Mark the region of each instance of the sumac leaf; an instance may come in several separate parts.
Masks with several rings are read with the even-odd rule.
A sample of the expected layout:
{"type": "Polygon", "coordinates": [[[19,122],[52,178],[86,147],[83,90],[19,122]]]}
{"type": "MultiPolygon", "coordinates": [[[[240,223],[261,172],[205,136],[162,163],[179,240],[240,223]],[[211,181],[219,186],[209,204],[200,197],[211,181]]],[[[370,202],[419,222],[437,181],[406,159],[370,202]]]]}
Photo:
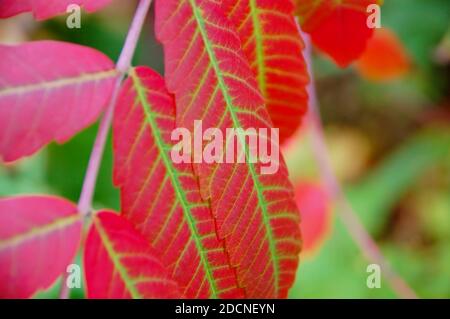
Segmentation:
{"type": "Polygon", "coordinates": [[[366,46],[368,39],[373,35],[373,29],[368,27],[367,22],[369,15],[367,9],[369,5],[379,3],[379,0],[323,0],[311,1],[295,0],[297,7],[297,12],[300,18],[302,30],[310,34],[313,43],[324,52],[330,56],[339,66],[343,67],[347,66],[362,54],[366,46]]]}
{"type": "Polygon", "coordinates": [[[359,73],[365,78],[372,81],[387,81],[399,78],[406,74],[410,70],[411,64],[411,60],[405,48],[394,32],[386,28],[385,28],[375,30],[374,36],[369,41],[366,49],[355,65],[359,73]]]}
{"type": "Polygon", "coordinates": [[[65,13],[69,5],[74,4],[81,5],[87,12],[93,12],[102,8],[111,2],[111,0],[51,0],[53,1],[45,0],[0,0],[0,18],[6,18],[25,12],[32,12],[34,16],[37,20],[42,20],[65,13]]]}
{"type": "Polygon", "coordinates": [[[123,217],[112,212],[103,211],[93,216],[93,221],[86,240],[84,255],[84,266],[88,298],[111,298],[115,299],[130,298],[176,298],[180,296],[176,283],[168,278],[168,273],[146,240],[133,226],[130,222],[123,217]]]}
{"type": "Polygon", "coordinates": [[[61,143],[69,139],[76,133],[94,122],[101,113],[111,94],[116,73],[113,62],[103,54],[93,49],[73,44],[50,41],[38,41],[16,46],[10,46],[0,45],[0,157],[7,162],[16,160],[22,157],[33,153],[46,144],[54,140],[61,143]]]}
{"type": "Polygon", "coordinates": [[[0,199],[0,298],[28,298],[39,290],[48,288],[66,269],[74,257],[80,241],[81,233],[81,220],[74,204],[66,200],[55,197],[39,196],[29,196],[25,197],[15,197],[0,199]]]}
{"type": "MultiPolygon", "coordinates": [[[[158,0],[156,4],[156,31],[158,39],[164,44],[166,79],[169,91],[175,93],[177,109],[177,125],[193,130],[194,120],[202,120],[204,128],[219,128],[225,136],[226,128],[255,128],[271,128],[272,124],[252,71],[241,48],[240,39],[233,25],[224,14],[220,2],[209,0],[158,0]]],[[[199,163],[195,170],[199,176],[202,196],[211,202],[213,213],[216,220],[219,237],[224,240],[232,265],[237,267],[239,285],[244,288],[247,297],[285,297],[295,277],[300,247],[299,217],[284,161],[280,158],[278,171],[274,174],[260,175],[260,163],[250,163],[246,151],[247,163],[199,163]]]]}
{"type": "Polygon", "coordinates": [[[246,0],[223,0],[223,6],[230,20],[234,23],[240,36],[246,58],[251,62],[251,67],[257,78],[259,88],[265,99],[268,111],[275,127],[280,128],[280,139],[282,143],[293,134],[300,124],[307,107],[307,94],[304,86],[308,83],[308,76],[302,52],[303,48],[303,43],[297,28],[294,16],[294,7],[291,0],[266,1],[246,0]]]}
{"type": "Polygon", "coordinates": [[[141,67],[131,70],[130,77],[124,85],[115,114],[113,127],[115,163],[114,168],[115,182],[121,188],[122,213],[133,222],[148,240],[160,256],[163,263],[167,266],[171,276],[181,286],[183,295],[188,298],[211,298],[240,297],[243,293],[238,289],[235,271],[230,266],[228,257],[224,250],[224,243],[217,238],[216,227],[209,204],[201,200],[197,179],[193,176],[192,164],[175,164],[171,158],[171,133],[175,126],[175,108],[173,96],[167,92],[163,78],[149,68],[141,67]]]}

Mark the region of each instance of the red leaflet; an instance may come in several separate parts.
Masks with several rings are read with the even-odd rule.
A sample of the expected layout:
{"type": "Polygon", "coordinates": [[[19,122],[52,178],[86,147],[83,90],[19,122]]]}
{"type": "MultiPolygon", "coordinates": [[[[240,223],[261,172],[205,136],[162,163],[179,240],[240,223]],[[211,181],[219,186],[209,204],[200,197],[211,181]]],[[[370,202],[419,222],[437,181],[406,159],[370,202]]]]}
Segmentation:
{"type": "Polygon", "coordinates": [[[282,143],[293,134],[299,125],[307,106],[307,94],[304,86],[308,83],[308,76],[302,53],[303,43],[299,35],[293,14],[294,8],[291,0],[264,0],[260,1],[252,0],[223,0],[223,6],[230,19],[238,30],[246,57],[251,63],[251,67],[257,78],[259,88],[265,98],[267,109],[275,127],[280,128],[280,139],[282,143]]]}
{"type": "Polygon", "coordinates": [[[367,41],[372,36],[373,30],[367,26],[367,19],[369,15],[367,8],[369,5],[378,3],[378,0],[342,0],[338,1],[332,0],[305,1],[299,0],[295,0],[297,5],[297,11],[300,17],[303,31],[310,33],[313,43],[330,56],[339,66],[344,67],[348,65],[359,57],[365,49],[367,41]]]}
{"type": "MultiPolygon", "coordinates": [[[[253,128],[268,128],[272,125],[254,75],[242,51],[239,37],[233,26],[223,13],[221,3],[213,0],[158,0],[156,4],[156,28],[157,36],[164,46],[168,89],[175,94],[177,107],[177,124],[193,131],[193,120],[202,119],[204,128],[220,128],[224,133],[226,128],[242,129],[253,128]]],[[[280,159],[278,172],[270,175],[260,175],[261,163],[250,163],[247,151],[245,164],[199,164],[197,168],[202,193],[211,203],[220,238],[225,240],[226,248],[233,266],[237,267],[239,285],[244,288],[247,297],[285,297],[294,279],[300,248],[300,236],[298,214],[284,161],[280,159]]]]}
{"type": "Polygon", "coordinates": [[[46,144],[54,140],[61,143],[69,139],[76,133],[94,122],[103,109],[110,96],[116,74],[112,61],[101,53],[93,49],[73,44],[49,41],[39,41],[16,46],[10,46],[0,45],[0,156],[6,161],[12,161],[33,153],[46,144]]]}
{"type": "Polygon", "coordinates": [[[224,251],[224,243],[218,240],[215,225],[209,204],[201,200],[198,188],[198,181],[193,175],[192,166],[188,164],[176,164],[171,160],[170,152],[173,145],[170,134],[175,127],[175,107],[173,98],[166,90],[163,78],[149,68],[140,67],[130,72],[130,77],[125,83],[116,111],[113,128],[115,161],[114,170],[115,182],[121,189],[122,211],[137,227],[149,241],[167,267],[171,277],[179,284],[184,297],[191,298],[241,297],[242,293],[237,287],[235,270],[230,267],[228,257],[224,251]]]}
{"type": "Polygon", "coordinates": [[[330,201],[324,189],[319,185],[312,183],[303,182],[296,186],[296,199],[301,216],[301,227],[303,239],[302,253],[308,255],[314,252],[322,243],[325,237],[329,231],[332,220],[330,201]]]}
{"type": "Polygon", "coordinates": [[[0,199],[0,298],[28,298],[39,290],[47,288],[64,272],[73,259],[79,244],[81,232],[81,222],[75,205],[68,201],[56,197],[30,196],[28,197],[16,197],[0,199]]]}
{"type": "Polygon", "coordinates": [[[374,36],[370,40],[365,51],[356,64],[356,67],[360,74],[367,79],[374,81],[389,81],[400,77],[406,74],[410,68],[410,59],[403,45],[394,33],[388,29],[384,28],[375,30],[374,36]]]}
{"type": "Polygon", "coordinates": [[[143,236],[135,230],[131,223],[115,213],[103,211],[93,216],[93,223],[87,236],[84,257],[84,265],[88,298],[176,298],[180,296],[176,283],[170,280],[167,272],[143,236]]]}
{"type": "Polygon", "coordinates": [[[87,12],[93,12],[100,9],[108,4],[111,0],[55,0],[51,1],[47,0],[0,0],[0,18],[6,18],[25,12],[32,12],[34,16],[37,20],[43,20],[66,12],[68,5],[75,4],[82,6],[87,12]]]}

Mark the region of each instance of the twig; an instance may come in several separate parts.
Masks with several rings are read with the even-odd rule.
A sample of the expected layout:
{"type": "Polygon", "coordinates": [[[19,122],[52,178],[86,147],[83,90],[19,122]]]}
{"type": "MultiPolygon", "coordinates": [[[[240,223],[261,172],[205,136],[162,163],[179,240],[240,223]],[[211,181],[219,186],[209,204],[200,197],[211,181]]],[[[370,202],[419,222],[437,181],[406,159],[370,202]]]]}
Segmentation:
{"type": "Polygon", "coordinates": [[[297,24],[305,43],[305,47],[304,54],[310,77],[310,84],[308,85],[309,103],[308,119],[310,127],[310,136],[314,155],[317,161],[323,181],[331,198],[335,200],[338,207],[338,215],[351,236],[365,257],[372,262],[378,264],[381,268],[385,277],[394,291],[402,298],[417,298],[416,294],[400,276],[396,274],[383,255],[377,244],[364,227],[346,197],[333,171],[330,158],[325,141],[324,133],[319,110],[317,96],[315,88],[312,64],[312,44],[309,36],[301,31],[298,21],[297,24]]]}
{"type": "MultiPolygon", "coordinates": [[[[121,84],[128,70],[131,66],[131,63],[143,25],[151,4],[153,0],[141,0],[138,5],[123,48],[115,68],[119,74],[116,80],[113,92],[110,101],[102,118],[90,157],[78,204],[78,211],[84,217],[88,215],[92,209],[92,202],[101,161],[112,120],[116,103],[120,90],[121,84]]],[[[62,284],[60,294],[60,299],[67,299],[69,295],[69,289],[65,283],[68,274],[64,272],[62,278],[62,284]]]]}
{"type": "Polygon", "coordinates": [[[126,39],[123,49],[116,66],[119,75],[116,81],[112,97],[105,113],[101,121],[99,129],[90,158],[81,193],[78,205],[79,212],[84,216],[88,214],[91,210],[93,196],[100,164],[109,130],[111,124],[115,106],[120,90],[121,84],[130,66],[144,22],[152,0],[141,0],[136,11],[134,18],[126,39]]]}

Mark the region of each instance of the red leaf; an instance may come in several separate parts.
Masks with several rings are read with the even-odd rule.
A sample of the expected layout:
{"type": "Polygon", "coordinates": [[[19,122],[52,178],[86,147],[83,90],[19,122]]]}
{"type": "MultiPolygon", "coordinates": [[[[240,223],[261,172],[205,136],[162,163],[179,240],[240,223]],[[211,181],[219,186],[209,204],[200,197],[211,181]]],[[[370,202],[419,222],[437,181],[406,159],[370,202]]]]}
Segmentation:
{"type": "Polygon", "coordinates": [[[170,280],[166,270],[145,239],[133,226],[128,220],[112,212],[104,211],[94,215],[92,225],[87,236],[84,257],[84,264],[86,280],[87,294],[88,298],[111,298],[115,299],[130,298],[176,298],[180,296],[176,283],[170,280]]]}
{"type": "Polygon", "coordinates": [[[81,231],[81,221],[75,205],[66,200],[55,197],[33,196],[26,197],[16,197],[0,199],[0,298],[28,298],[39,290],[48,288],[66,269],[74,257],[80,241],[81,231]]]}
{"type": "Polygon", "coordinates": [[[348,65],[359,57],[363,52],[366,46],[367,40],[372,36],[373,30],[367,26],[367,19],[369,15],[367,12],[367,7],[372,4],[377,4],[379,0],[342,0],[338,1],[332,0],[304,1],[300,0],[295,0],[297,4],[297,11],[300,17],[303,31],[310,33],[313,43],[319,48],[330,56],[339,66],[344,67],[348,65]]]}
{"type": "Polygon", "coordinates": [[[93,12],[102,8],[111,2],[111,0],[51,0],[53,1],[45,0],[0,0],[0,18],[6,18],[25,12],[32,12],[34,16],[37,20],[42,20],[65,13],[69,5],[74,4],[81,5],[87,12],[93,12]]]}
{"type": "Polygon", "coordinates": [[[377,29],[369,42],[365,51],[356,64],[356,68],[363,77],[369,80],[376,81],[387,81],[402,77],[409,71],[411,63],[410,64],[410,59],[403,45],[394,33],[388,29],[385,28],[381,29],[377,29]]]}
{"type": "Polygon", "coordinates": [[[202,201],[198,189],[198,181],[194,178],[191,164],[175,164],[171,159],[170,150],[173,145],[170,134],[175,127],[175,107],[173,98],[166,90],[163,78],[149,68],[139,67],[132,71],[123,88],[114,119],[115,183],[121,187],[122,213],[133,222],[149,241],[161,257],[162,262],[167,265],[171,278],[178,282],[185,297],[194,298],[241,297],[242,293],[237,287],[236,274],[229,264],[228,257],[225,253],[223,243],[217,239],[216,228],[209,204],[202,201]]]}
{"type": "Polygon", "coordinates": [[[303,254],[309,255],[318,249],[324,240],[327,234],[329,233],[332,219],[330,201],[325,191],[319,184],[303,182],[296,186],[296,200],[301,216],[301,226],[303,242],[302,253],[303,254]]]}
{"type": "Polygon", "coordinates": [[[280,138],[281,144],[293,134],[299,125],[307,107],[307,94],[305,88],[308,82],[308,76],[302,52],[303,48],[303,43],[298,32],[294,17],[294,7],[291,0],[280,0],[276,1],[270,0],[259,1],[251,0],[223,0],[223,5],[232,23],[236,26],[243,46],[243,50],[248,60],[252,62],[251,67],[257,78],[259,88],[264,96],[269,114],[275,127],[280,128],[280,138]]]}
{"type": "Polygon", "coordinates": [[[16,46],[10,46],[0,45],[0,156],[6,161],[12,161],[33,153],[46,144],[54,140],[61,143],[69,139],[76,133],[94,122],[103,109],[110,96],[116,74],[112,61],[100,52],[90,48],[67,43],[48,41],[39,41],[16,46]]]}
{"type": "MultiPolygon", "coordinates": [[[[270,128],[272,124],[252,71],[242,51],[239,37],[233,26],[223,13],[221,2],[210,0],[158,0],[156,4],[156,28],[157,36],[164,46],[166,66],[166,80],[169,90],[175,94],[177,107],[177,124],[193,131],[193,120],[202,119],[204,128],[219,128],[224,136],[227,129],[270,128]]],[[[297,208],[293,199],[293,191],[288,179],[288,173],[282,158],[277,162],[280,166],[276,173],[264,175],[260,174],[261,163],[251,163],[246,151],[246,164],[232,163],[199,164],[196,168],[199,176],[202,195],[211,202],[220,238],[224,240],[232,265],[237,267],[239,285],[244,288],[247,297],[285,297],[295,277],[300,249],[300,234],[297,208]]],[[[265,141],[262,135],[257,135],[260,141],[265,141]]]]}

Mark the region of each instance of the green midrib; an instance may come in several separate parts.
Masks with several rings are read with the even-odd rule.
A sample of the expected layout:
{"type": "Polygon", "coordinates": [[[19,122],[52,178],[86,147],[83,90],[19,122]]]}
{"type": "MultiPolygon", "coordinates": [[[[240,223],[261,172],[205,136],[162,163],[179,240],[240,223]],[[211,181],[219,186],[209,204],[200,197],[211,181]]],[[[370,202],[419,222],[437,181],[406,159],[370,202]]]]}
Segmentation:
{"type": "Polygon", "coordinates": [[[0,97],[17,94],[25,94],[33,92],[39,90],[50,90],[72,85],[77,85],[89,82],[95,82],[110,78],[117,76],[117,71],[113,69],[113,70],[94,72],[96,73],[87,73],[78,75],[71,77],[57,79],[35,83],[19,86],[8,87],[0,89],[0,97]]]}
{"type": "Polygon", "coordinates": [[[250,0],[250,14],[252,19],[254,32],[255,36],[255,45],[258,71],[257,76],[259,87],[264,96],[266,95],[266,74],[264,58],[264,49],[262,41],[263,41],[261,30],[261,24],[259,19],[257,7],[256,0],[250,0]]]}
{"type": "MultiPolygon", "coordinates": [[[[205,26],[205,22],[202,16],[201,11],[196,5],[195,0],[188,0],[192,8],[194,16],[196,19],[208,54],[217,77],[218,84],[223,94],[226,104],[226,106],[231,117],[235,128],[243,128],[233,109],[233,104],[219,67],[219,64],[211,46],[212,46],[208,39],[205,26]]],[[[249,154],[247,146],[246,148],[246,153],[247,163],[254,182],[258,198],[258,203],[261,208],[263,220],[266,230],[266,234],[269,244],[269,250],[272,257],[271,260],[273,265],[275,286],[276,293],[278,294],[279,290],[279,273],[276,250],[273,233],[270,224],[270,220],[268,213],[266,200],[262,192],[263,188],[256,173],[256,170],[254,166],[249,160],[249,154]]],[[[238,135],[241,145],[245,145],[245,139],[243,140],[242,136],[238,135]]]]}
{"type": "Polygon", "coordinates": [[[117,254],[110,241],[108,236],[103,228],[100,221],[98,221],[97,217],[94,217],[94,223],[99,235],[110,258],[113,263],[114,267],[119,273],[124,282],[127,289],[130,293],[133,299],[139,299],[143,298],[133,283],[133,281],[128,274],[128,272],[123,265],[120,260],[120,258],[117,254]]]}
{"type": "Polygon", "coordinates": [[[184,193],[183,188],[177,177],[176,169],[173,167],[172,162],[167,153],[159,128],[154,119],[155,115],[151,112],[151,108],[146,98],[145,89],[136,73],[133,69],[130,74],[138,96],[146,116],[146,119],[155,137],[155,141],[162,159],[171,179],[171,181],[181,205],[188,225],[199,253],[202,265],[205,270],[205,274],[211,287],[212,298],[218,298],[219,291],[214,278],[211,267],[205,255],[206,252],[201,242],[201,237],[195,224],[195,221],[192,216],[188,201],[184,193]]]}
{"type": "Polygon", "coordinates": [[[11,237],[4,240],[0,240],[0,251],[4,249],[14,247],[24,242],[43,235],[51,233],[55,231],[69,226],[80,220],[80,216],[77,214],[72,214],[55,220],[51,223],[36,227],[26,231],[25,233],[21,233],[11,237]]]}

